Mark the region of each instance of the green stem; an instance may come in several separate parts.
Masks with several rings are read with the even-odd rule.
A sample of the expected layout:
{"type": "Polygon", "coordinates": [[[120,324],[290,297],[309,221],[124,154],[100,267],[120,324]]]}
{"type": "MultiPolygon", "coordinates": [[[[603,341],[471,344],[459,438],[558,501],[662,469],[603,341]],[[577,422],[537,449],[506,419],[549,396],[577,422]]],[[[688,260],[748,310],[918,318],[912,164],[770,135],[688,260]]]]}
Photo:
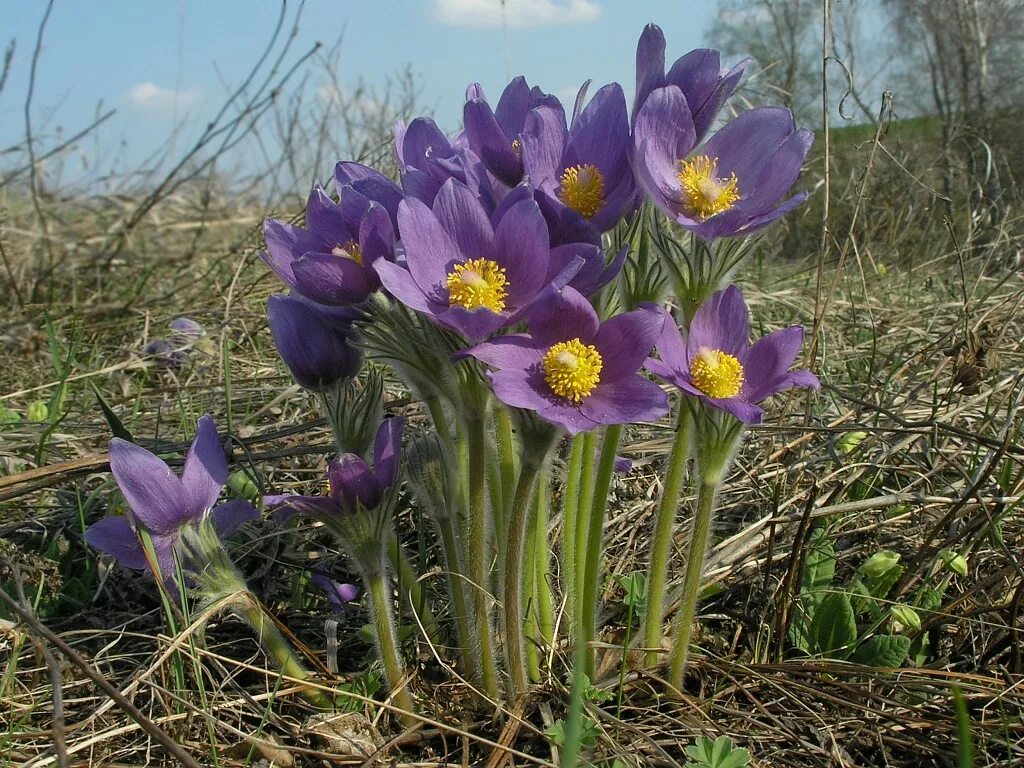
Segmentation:
{"type": "Polygon", "coordinates": [[[500,475],[502,494],[502,518],[508,515],[513,499],[516,480],[516,467],[515,444],[510,409],[500,406],[495,409],[494,418],[496,437],[500,463],[500,475]]]}
{"type": "MultiPolygon", "coordinates": [[[[283,676],[304,681],[309,680],[309,674],[297,657],[269,614],[255,596],[245,594],[240,596],[232,608],[253,630],[261,647],[274,661],[283,676]]],[[[330,698],[316,688],[302,688],[302,695],[317,707],[327,710],[334,708],[330,698]]]]}
{"type": "Polygon", "coordinates": [[[540,663],[538,649],[541,642],[537,611],[536,586],[536,570],[533,566],[536,555],[536,545],[534,537],[528,533],[526,540],[526,548],[524,554],[525,565],[523,579],[523,591],[526,597],[526,610],[524,624],[526,662],[530,681],[539,683],[540,675],[540,663]]]}
{"type": "Polygon", "coordinates": [[[587,647],[585,671],[593,680],[596,652],[591,644],[596,640],[597,629],[596,620],[600,589],[600,568],[603,527],[609,492],[614,469],[614,460],[623,429],[622,425],[614,424],[606,428],[596,480],[592,486],[593,502],[589,513],[586,555],[582,593],[581,620],[576,640],[587,647]]]}
{"type": "Polygon", "coordinates": [[[669,683],[678,689],[682,688],[696,609],[701,583],[701,575],[710,532],[713,507],[718,484],[703,479],[699,490],[697,507],[692,522],[681,601],[675,620],[669,683]]]}
{"type": "Polygon", "coordinates": [[[576,535],[576,612],[573,617],[574,632],[582,622],[582,599],[586,590],[585,581],[585,572],[588,549],[589,527],[589,519],[594,493],[593,477],[597,439],[595,432],[587,432],[583,438],[583,450],[581,460],[580,481],[576,535]]]}
{"type": "Polygon", "coordinates": [[[446,445],[451,445],[451,432],[445,412],[443,404],[438,396],[430,396],[425,401],[435,427],[436,432],[446,445]]]}
{"type": "Polygon", "coordinates": [[[466,597],[466,582],[458,544],[458,536],[454,517],[449,515],[437,520],[438,526],[447,566],[449,587],[452,597],[460,651],[462,655],[465,674],[472,674],[476,672],[474,657],[471,651],[473,636],[470,626],[466,597]]]}
{"type": "Polygon", "coordinates": [[[550,549],[548,541],[549,514],[548,505],[548,476],[546,471],[542,470],[536,486],[535,512],[533,529],[535,580],[535,594],[540,635],[544,645],[553,646],[554,622],[554,612],[549,575],[550,549]]]}
{"type": "Polygon", "coordinates": [[[406,600],[412,613],[419,618],[430,641],[436,647],[440,647],[442,640],[440,632],[436,619],[428,605],[422,586],[416,572],[400,544],[396,535],[391,532],[387,544],[389,558],[398,576],[399,594],[406,600]]]}
{"type": "Polygon", "coordinates": [[[479,663],[480,681],[485,693],[492,698],[497,697],[498,687],[490,622],[487,532],[487,506],[486,491],[487,445],[484,414],[476,414],[467,420],[468,475],[469,501],[468,515],[469,535],[469,576],[472,588],[472,612],[479,663]]]}
{"type": "Polygon", "coordinates": [[[687,402],[681,396],[678,403],[676,430],[656,517],[647,576],[646,614],[643,640],[646,650],[645,663],[649,668],[658,662],[662,635],[662,625],[672,533],[677,514],[679,498],[690,450],[690,428],[692,423],[687,402]]]}
{"type": "Polygon", "coordinates": [[[513,700],[528,689],[528,675],[524,657],[525,651],[522,614],[523,600],[523,578],[527,531],[529,526],[534,483],[541,465],[534,456],[524,461],[514,495],[507,534],[505,574],[503,595],[504,607],[506,657],[510,678],[509,697],[513,700]]]}
{"type": "MultiPolygon", "coordinates": [[[[413,700],[407,688],[404,684],[405,668],[400,651],[392,613],[391,598],[386,579],[386,572],[382,563],[380,568],[373,572],[364,573],[364,579],[370,604],[370,610],[374,621],[379,653],[396,706],[407,713],[414,712],[413,700]]],[[[413,725],[417,722],[408,714],[399,715],[405,725],[413,725]]]]}
{"type": "Polygon", "coordinates": [[[572,438],[569,458],[566,471],[566,479],[563,496],[562,536],[562,566],[566,603],[566,611],[572,626],[576,619],[576,606],[578,602],[577,583],[577,537],[579,501],[579,488],[584,446],[584,435],[577,435],[572,438]]]}

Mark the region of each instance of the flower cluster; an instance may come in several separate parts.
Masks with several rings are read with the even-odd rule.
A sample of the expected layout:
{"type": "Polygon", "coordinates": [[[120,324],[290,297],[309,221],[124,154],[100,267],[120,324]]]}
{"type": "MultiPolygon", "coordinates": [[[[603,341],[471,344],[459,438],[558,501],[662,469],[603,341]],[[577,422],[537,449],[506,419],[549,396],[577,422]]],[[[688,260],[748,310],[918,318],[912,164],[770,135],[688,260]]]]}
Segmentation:
{"type": "MultiPolygon", "coordinates": [[[[806,195],[792,192],[813,139],[783,107],[760,106],[728,119],[724,110],[748,63],[723,69],[718,51],[694,50],[666,67],[666,41],[658,26],[648,25],[637,44],[635,99],[630,110],[620,84],[606,84],[568,112],[558,99],[517,76],[492,107],[479,83],[467,89],[462,131],[450,137],[430,118],[419,117],[394,128],[397,182],[362,164],[343,160],[334,168],[334,194],[315,186],[308,197],[304,227],[268,219],[263,259],[291,292],[269,297],[267,316],[276,347],[297,383],[321,397],[340,455],[327,465],[327,494],[266,496],[280,525],[296,512],[326,525],[357,565],[374,620],[380,658],[399,705],[412,707],[394,621],[389,572],[399,575],[400,594],[432,637],[439,631],[391,524],[401,482],[399,455],[405,418],[384,418],[382,365],[388,365],[429,414],[434,433],[414,438],[409,483],[433,526],[449,576],[450,612],[465,672],[493,697],[501,687],[492,618],[499,613],[508,693],[517,697],[539,673],[526,649],[555,642],[547,564],[549,461],[561,437],[570,442],[561,511],[562,586],[580,662],[593,674],[602,528],[614,473],[630,466],[617,452],[625,425],[656,421],[675,410],[677,430],[652,544],[645,645],[660,648],[667,559],[686,463],[693,455],[700,488],[673,661],[685,659],[713,500],[744,427],[764,419],[763,400],[790,387],[818,388],[810,370],[791,371],[804,339],[800,326],[780,329],[750,344],[747,307],[739,288],[725,283],[757,232],[799,205],[806,195]],[[677,279],[671,302],[660,287],[638,291],[650,242],[670,244],[654,254],[677,279]],[[495,578],[500,586],[500,608],[490,595],[495,578]]],[[[134,568],[146,563],[132,531],[148,531],[162,577],[170,572],[182,528],[209,514],[224,534],[255,513],[248,506],[213,505],[228,472],[211,423],[203,419],[180,481],[152,453],[116,440],[111,465],[132,510],[130,516],[102,521],[89,530],[88,541],[134,568]]],[[[335,607],[355,598],[356,589],[316,575],[335,607]]]]}

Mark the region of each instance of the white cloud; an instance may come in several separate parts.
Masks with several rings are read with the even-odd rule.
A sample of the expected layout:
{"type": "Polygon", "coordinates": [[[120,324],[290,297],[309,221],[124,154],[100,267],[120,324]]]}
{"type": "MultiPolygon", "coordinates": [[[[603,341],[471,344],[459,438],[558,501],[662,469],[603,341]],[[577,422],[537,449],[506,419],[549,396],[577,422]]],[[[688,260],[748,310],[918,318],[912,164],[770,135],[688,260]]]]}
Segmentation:
{"type": "Polygon", "coordinates": [[[180,90],[169,89],[161,87],[149,81],[146,81],[135,86],[128,91],[127,96],[128,102],[139,109],[157,112],[167,112],[185,110],[194,105],[198,97],[198,90],[191,88],[180,90]]]}
{"type": "Polygon", "coordinates": [[[525,27],[586,22],[596,20],[601,15],[601,7],[593,0],[434,0],[434,17],[442,23],[459,26],[494,27],[505,24],[510,27],[525,27]]]}

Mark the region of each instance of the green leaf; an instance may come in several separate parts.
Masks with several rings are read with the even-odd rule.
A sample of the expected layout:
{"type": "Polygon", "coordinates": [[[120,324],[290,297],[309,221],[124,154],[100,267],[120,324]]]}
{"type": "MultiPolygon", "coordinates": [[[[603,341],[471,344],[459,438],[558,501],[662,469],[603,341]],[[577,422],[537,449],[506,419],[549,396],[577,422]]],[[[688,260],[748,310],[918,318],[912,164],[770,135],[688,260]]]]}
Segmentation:
{"type": "Polygon", "coordinates": [[[47,421],[49,416],[49,409],[47,403],[42,400],[36,400],[29,404],[27,410],[27,418],[29,422],[38,423],[43,423],[47,421]]]}
{"type": "MultiPolygon", "coordinates": [[[[597,744],[598,730],[596,723],[590,718],[584,715],[581,720],[581,745],[585,747],[592,747],[597,744]]],[[[553,722],[551,726],[547,729],[546,733],[555,745],[560,747],[564,745],[565,741],[565,722],[562,718],[553,722]]]]}
{"type": "Polygon", "coordinates": [[[875,635],[860,645],[852,655],[850,661],[867,666],[900,668],[906,659],[910,649],[911,639],[903,635],[875,635]]]}
{"type": "Polygon", "coordinates": [[[853,451],[869,434],[864,431],[854,431],[845,433],[838,439],[835,444],[837,450],[842,454],[847,455],[853,451]]]}
{"type": "Polygon", "coordinates": [[[917,612],[913,607],[903,604],[896,604],[890,607],[890,612],[894,621],[912,630],[919,630],[921,627],[921,619],[917,612]]]}
{"type": "Polygon", "coordinates": [[[848,593],[839,591],[831,593],[824,598],[815,612],[810,628],[810,633],[816,653],[834,658],[844,658],[858,635],[854,613],[848,593]]]}
{"type": "Polygon", "coordinates": [[[900,554],[889,550],[881,550],[868,558],[860,567],[860,572],[870,579],[876,579],[881,577],[896,566],[902,556],[900,554]]]}
{"type": "Polygon", "coordinates": [[[751,758],[749,751],[744,748],[734,748],[730,739],[727,735],[723,735],[714,740],[703,736],[697,738],[694,744],[686,748],[685,752],[689,759],[687,764],[688,768],[743,768],[750,762],[751,758]]]}
{"type": "Polygon", "coordinates": [[[131,442],[135,442],[131,433],[124,425],[106,401],[96,385],[90,381],[91,388],[100,408],[113,436],[131,442]]]}
{"type": "Polygon", "coordinates": [[[903,566],[899,565],[895,565],[877,577],[866,577],[865,581],[871,596],[879,600],[884,600],[904,572],[903,566]]]}
{"type": "Polygon", "coordinates": [[[826,590],[831,586],[835,574],[836,554],[833,546],[823,529],[816,529],[811,535],[809,543],[809,549],[806,555],[802,577],[801,592],[808,593],[826,590]]]}
{"type": "Polygon", "coordinates": [[[19,423],[21,420],[21,415],[0,402],[0,425],[11,425],[19,423]]]}
{"type": "Polygon", "coordinates": [[[949,549],[941,549],[938,554],[939,559],[943,562],[944,566],[957,576],[966,577],[968,570],[968,565],[966,559],[961,555],[949,549]]]}
{"type": "Polygon", "coordinates": [[[644,609],[646,592],[646,578],[644,573],[639,571],[624,575],[618,574],[614,576],[615,580],[625,593],[623,600],[624,605],[633,609],[634,613],[642,613],[644,609]]]}

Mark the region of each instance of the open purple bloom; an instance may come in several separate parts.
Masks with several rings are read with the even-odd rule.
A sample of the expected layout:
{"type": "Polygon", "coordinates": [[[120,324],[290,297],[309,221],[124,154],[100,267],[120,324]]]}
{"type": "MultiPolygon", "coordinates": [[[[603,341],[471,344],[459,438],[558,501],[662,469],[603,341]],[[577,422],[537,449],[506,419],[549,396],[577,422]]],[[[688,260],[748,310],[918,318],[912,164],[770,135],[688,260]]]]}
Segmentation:
{"type": "Polygon", "coordinates": [[[521,136],[528,114],[537,107],[544,105],[561,114],[564,124],[564,112],[561,104],[556,97],[546,94],[537,87],[530,88],[524,77],[520,76],[513,79],[504,90],[496,107],[492,110],[479,84],[473,84],[467,90],[464,112],[465,139],[470,149],[478,156],[489,171],[505,184],[511,187],[519,183],[523,177],[522,148],[521,136]]]}
{"type": "Polygon", "coordinates": [[[372,470],[361,456],[349,453],[328,464],[329,493],[325,496],[280,495],[264,497],[265,504],[281,507],[279,517],[285,519],[297,513],[329,524],[339,518],[355,514],[361,509],[372,510],[379,506],[385,495],[397,483],[400,451],[404,419],[396,417],[385,420],[378,429],[374,449],[374,465],[372,470]]]}
{"type": "Polygon", "coordinates": [[[774,221],[799,205],[807,196],[803,192],[783,201],[795,182],[814,137],[807,129],[795,129],[791,111],[781,107],[762,107],[751,110],[729,122],[696,151],[697,135],[685,96],[677,86],[671,85],[650,92],[638,114],[634,134],[634,167],[637,179],[652,201],[685,228],[706,239],[752,233],[774,221]]]}
{"type": "Polygon", "coordinates": [[[267,265],[288,285],[311,300],[328,305],[350,305],[362,303],[380,284],[373,267],[377,261],[394,259],[395,234],[391,219],[384,206],[368,198],[353,187],[345,188],[338,204],[334,203],[320,187],[315,187],[308,198],[305,230],[271,218],[265,223],[264,232],[268,250],[260,255],[267,265]]]}
{"type": "Polygon", "coordinates": [[[666,75],[665,68],[666,41],[661,28],[654,24],[647,24],[638,41],[636,57],[636,88],[633,115],[634,122],[649,94],[656,89],[670,85],[678,87],[686,99],[695,129],[696,141],[700,141],[707,132],[721,107],[736,89],[751,59],[746,58],[728,70],[721,69],[720,51],[709,49],[696,49],[677,59],[666,75]]]}
{"type": "Polygon", "coordinates": [[[637,205],[636,188],[629,161],[630,131],[625,99],[621,86],[615,83],[601,87],[567,130],[563,112],[548,105],[540,105],[528,113],[521,137],[523,167],[532,184],[546,196],[550,209],[545,216],[560,230],[574,225],[577,230],[591,227],[599,232],[609,231],[625,216],[633,212],[637,205]]]}
{"type": "Polygon", "coordinates": [[[353,314],[345,308],[319,307],[311,302],[275,293],[268,299],[267,316],[271,332],[280,356],[297,382],[305,388],[318,391],[355,376],[361,368],[363,354],[353,343],[355,335],[352,325],[353,314]]]}
{"type": "Polygon", "coordinates": [[[379,264],[378,271],[384,287],[402,303],[429,316],[436,322],[461,334],[472,342],[483,340],[498,330],[516,322],[546,284],[550,257],[547,227],[536,203],[531,199],[520,200],[506,209],[494,226],[479,199],[464,185],[450,179],[442,186],[431,209],[419,200],[408,197],[399,207],[399,218],[408,268],[385,262],[379,264]]]}
{"type": "Polygon", "coordinates": [[[352,602],[359,597],[359,589],[355,585],[339,582],[331,579],[329,575],[320,570],[312,570],[311,583],[324,592],[332,609],[338,613],[344,612],[348,603],[352,602]]]}
{"type": "Polygon", "coordinates": [[[645,365],[647,370],[712,406],[725,411],[744,423],[760,423],[764,412],[757,404],[771,395],[793,387],[818,389],[820,385],[816,376],[807,369],[789,371],[800,351],[804,332],[802,326],[791,326],[769,334],[749,345],[747,308],[740,289],[732,285],[716,293],[696,310],[686,338],[672,320],[666,322],[657,346],[661,360],[649,359],[645,365]]]}
{"type": "Polygon", "coordinates": [[[660,335],[665,319],[664,311],[651,306],[616,316],[601,323],[591,304],[578,292],[569,287],[559,290],[549,289],[530,311],[529,322],[530,333],[504,336],[468,349],[466,353],[497,369],[489,374],[496,397],[507,405],[534,411],[542,418],[559,426],[571,434],[591,430],[601,425],[627,423],[660,418],[668,411],[667,397],[660,387],[637,373],[660,335]]]}
{"type": "Polygon", "coordinates": [[[244,521],[258,517],[258,512],[248,501],[238,499],[214,506],[227,479],[228,465],[212,418],[208,414],[199,420],[194,439],[186,456],[182,476],[178,478],[160,458],[138,445],[118,438],[112,439],[109,450],[111,471],[129,506],[129,513],[124,516],[109,516],[88,527],[84,537],[90,546],[115,558],[121,566],[144,571],[148,566],[144,548],[136,531],[143,530],[150,536],[162,578],[170,582],[175,576],[175,551],[178,546],[182,527],[199,523],[206,514],[211,514],[218,534],[222,537],[230,536],[244,521]]]}

